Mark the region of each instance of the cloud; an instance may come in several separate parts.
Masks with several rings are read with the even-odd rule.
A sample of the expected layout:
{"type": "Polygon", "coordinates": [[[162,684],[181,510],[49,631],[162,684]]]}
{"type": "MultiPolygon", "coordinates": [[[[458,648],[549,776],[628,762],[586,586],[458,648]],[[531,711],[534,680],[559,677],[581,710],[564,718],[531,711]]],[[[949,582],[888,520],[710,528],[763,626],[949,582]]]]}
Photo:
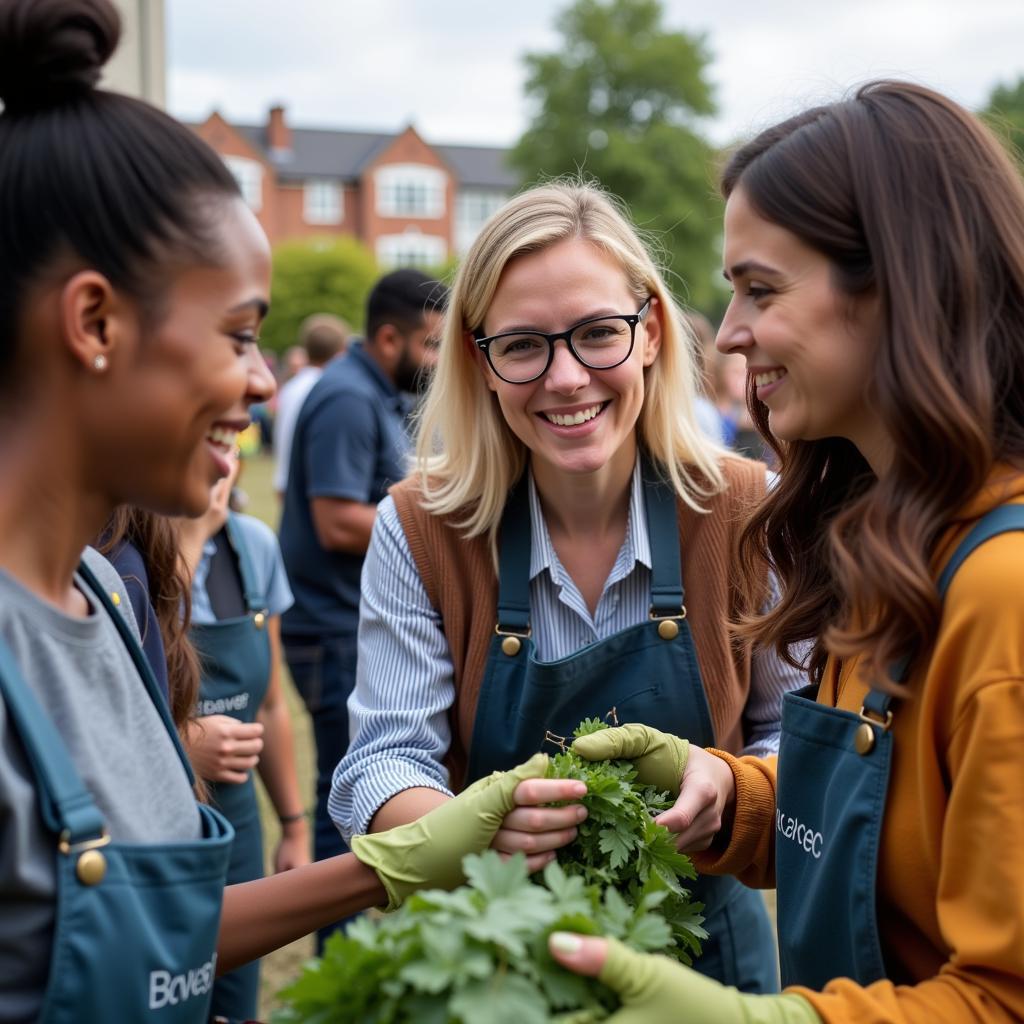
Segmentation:
{"type": "MultiPolygon", "coordinates": [[[[230,119],[261,123],[271,103],[285,102],[293,124],[396,130],[411,120],[430,140],[509,144],[523,131],[527,118],[521,57],[525,52],[554,50],[559,43],[552,22],[563,5],[552,0],[516,0],[512,4],[448,0],[432,4],[411,0],[169,0],[169,104],[173,113],[195,120],[217,107],[230,119]]],[[[706,127],[720,144],[749,133],[810,103],[834,99],[851,86],[874,76],[907,77],[930,84],[972,107],[980,105],[997,80],[1014,80],[1023,70],[1020,41],[1024,36],[1024,5],[1017,0],[836,0],[828,5],[791,0],[694,6],[691,0],[664,0],[667,26],[705,35],[713,61],[709,71],[721,112],[706,127]]]]}

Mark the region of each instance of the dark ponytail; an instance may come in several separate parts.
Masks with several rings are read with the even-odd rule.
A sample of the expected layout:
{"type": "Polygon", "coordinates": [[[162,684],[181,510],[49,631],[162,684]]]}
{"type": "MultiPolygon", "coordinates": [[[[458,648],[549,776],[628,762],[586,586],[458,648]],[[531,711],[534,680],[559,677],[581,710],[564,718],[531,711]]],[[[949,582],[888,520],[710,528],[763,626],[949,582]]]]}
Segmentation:
{"type": "Polygon", "coordinates": [[[98,270],[116,287],[138,301],[145,315],[159,316],[162,290],[174,265],[218,262],[210,214],[211,201],[239,195],[233,178],[217,155],[189,129],[142,101],[95,88],[103,65],[117,46],[121,21],[110,0],[0,0],[0,184],[0,386],[8,395],[18,386],[19,324],[25,292],[61,258],[98,270]]]}

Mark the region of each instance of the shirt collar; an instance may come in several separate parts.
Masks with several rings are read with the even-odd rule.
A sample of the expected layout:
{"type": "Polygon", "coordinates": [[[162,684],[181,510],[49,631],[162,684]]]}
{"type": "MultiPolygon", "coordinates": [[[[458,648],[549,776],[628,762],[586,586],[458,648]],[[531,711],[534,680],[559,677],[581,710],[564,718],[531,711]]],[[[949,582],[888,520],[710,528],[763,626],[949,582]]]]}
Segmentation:
{"type": "Polygon", "coordinates": [[[357,364],[379,389],[383,394],[390,398],[400,399],[400,395],[394,384],[384,373],[373,358],[367,353],[364,347],[365,343],[361,341],[352,342],[347,351],[347,356],[357,364]]]}
{"type": "MultiPolygon", "coordinates": [[[[616,564],[631,567],[638,561],[649,569],[653,566],[646,517],[646,509],[640,458],[638,453],[631,480],[627,532],[616,564]]],[[[532,472],[528,469],[528,491],[531,522],[531,540],[530,577],[531,581],[547,568],[556,584],[563,581],[556,578],[559,563],[551,542],[532,472]]]]}

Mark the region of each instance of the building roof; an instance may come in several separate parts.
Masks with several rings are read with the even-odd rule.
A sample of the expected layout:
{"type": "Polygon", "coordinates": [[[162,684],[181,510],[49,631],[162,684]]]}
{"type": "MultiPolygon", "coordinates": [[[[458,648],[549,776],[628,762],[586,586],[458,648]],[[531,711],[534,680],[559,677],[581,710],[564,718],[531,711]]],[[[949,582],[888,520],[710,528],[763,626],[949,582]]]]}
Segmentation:
{"type": "MultiPolygon", "coordinates": [[[[373,159],[398,136],[394,133],[317,129],[291,128],[292,150],[287,154],[274,153],[268,149],[266,126],[233,124],[234,128],[255,148],[266,155],[276,169],[282,180],[298,180],[316,177],[355,180],[373,159]]],[[[499,147],[439,145],[432,147],[454,172],[462,186],[508,190],[518,187],[519,178],[506,164],[507,150],[499,147]]]]}
{"type": "Polygon", "coordinates": [[[461,185],[510,189],[515,189],[520,183],[519,175],[509,167],[507,162],[508,150],[496,147],[439,145],[434,147],[456,174],[461,185]]]}

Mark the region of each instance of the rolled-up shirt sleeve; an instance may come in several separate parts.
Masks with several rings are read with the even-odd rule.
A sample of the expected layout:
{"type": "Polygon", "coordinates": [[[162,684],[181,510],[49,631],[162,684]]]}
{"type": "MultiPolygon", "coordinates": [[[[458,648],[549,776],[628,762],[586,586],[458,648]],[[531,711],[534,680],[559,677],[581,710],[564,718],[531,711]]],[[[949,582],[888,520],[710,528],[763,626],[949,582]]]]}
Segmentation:
{"type": "Polygon", "coordinates": [[[329,803],[331,817],[345,838],[366,832],[376,811],[397,793],[413,787],[428,787],[448,794],[448,773],[442,762],[451,742],[448,712],[455,698],[452,662],[440,618],[432,606],[419,575],[391,497],[380,503],[362,574],[356,683],[349,702],[350,747],[334,772],[329,803]]]}

